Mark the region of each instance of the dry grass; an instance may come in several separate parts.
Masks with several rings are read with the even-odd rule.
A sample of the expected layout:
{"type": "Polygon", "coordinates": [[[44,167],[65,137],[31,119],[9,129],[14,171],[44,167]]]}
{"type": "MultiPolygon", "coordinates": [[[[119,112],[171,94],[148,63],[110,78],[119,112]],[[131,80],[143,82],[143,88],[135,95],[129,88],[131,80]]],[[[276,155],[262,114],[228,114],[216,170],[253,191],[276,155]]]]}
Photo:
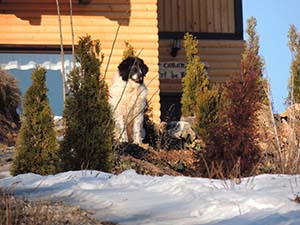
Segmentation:
{"type": "Polygon", "coordinates": [[[82,210],[77,206],[67,206],[60,203],[59,202],[41,201],[30,202],[17,197],[11,195],[6,192],[0,190],[0,224],[3,225],[57,225],[61,224],[68,225],[77,225],[81,224],[88,225],[113,225],[116,223],[105,222],[101,222],[94,220],[88,212],[82,210]]]}

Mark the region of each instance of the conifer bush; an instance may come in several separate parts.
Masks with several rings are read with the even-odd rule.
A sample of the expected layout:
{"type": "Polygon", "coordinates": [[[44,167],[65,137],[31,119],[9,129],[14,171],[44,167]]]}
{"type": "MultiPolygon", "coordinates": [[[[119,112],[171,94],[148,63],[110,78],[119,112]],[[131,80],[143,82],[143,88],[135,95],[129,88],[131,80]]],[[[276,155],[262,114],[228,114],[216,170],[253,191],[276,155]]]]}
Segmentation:
{"type": "Polygon", "coordinates": [[[259,54],[259,37],[255,30],[256,26],[256,19],[252,17],[247,22],[248,24],[247,31],[249,38],[246,43],[244,51],[242,55],[240,73],[233,76],[231,80],[223,85],[221,94],[217,91],[213,91],[203,94],[198,98],[201,103],[197,105],[200,117],[197,118],[197,132],[204,140],[206,147],[204,153],[200,153],[199,163],[206,164],[206,168],[200,166],[204,175],[222,178],[226,177],[229,178],[240,176],[248,176],[253,174],[262,156],[258,144],[258,138],[259,136],[257,124],[258,118],[258,112],[261,108],[263,103],[268,103],[268,97],[264,90],[263,65],[263,61],[259,54]]]}
{"type": "Polygon", "coordinates": [[[290,25],[288,36],[289,40],[288,44],[291,52],[292,60],[290,66],[290,74],[288,86],[288,96],[286,102],[289,107],[288,111],[291,112],[288,119],[288,124],[290,131],[288,136],[287,141],[286,151],[282,151],[279,155],[279,159],[281,171],[280,172],[293,174],[299,172],[299,146],[298,148],[299,138],[297,132],[297,128],[299,125],[299,120],[296,115],[296,108],[295,104],[300,104],[300,33],[294,25],[290,25]]]}
{"type": "Polygon", "coordinates": [[[4,70],[0,70],[0,114],[5,116],[10,119],[11,119],[15,122],[19,120],[19,115],[18,117],[17,109],[21,103],[21,95],[19,86],[17,80],[12,76],[4,70]]]}
{"type": "Polygon", "coordinates": [[[123,52],[123,59],[125,59],[129,57],[134,57],[136,56],[136,52],[133,46],[127,41],[125,41],[125,50],[123,52]]]}
{"type": "Polygon", "coordinates": [[[103,58],[103,54],[101,54],[100,43],[98,40],[94,40],[88,35],[79,39],[79,43],[76,52],[76,60],[80,65],[71,71],[68,77],[67,83],[69,87],[69,93],[67,97],[63,116],[66,124],[66,130],[64,138],[61,144],[61,156],[63,164],[63,170],[95,169],[109,172],[112,168],[113,153],[112,148],[114,123],[113,122],[111,108],[108,102],[108,87],[100,73],[100,68],[103,58]]]}
{"type": "Polygon", "coordinates": [[[184,47],[186,52],[187,62],[186,69],[186,73],[182,81],[183,83],[183,92],[181,100],[182,105],[181,110],[182,116],[186,117],[191,116],[195,116],[197,102],[197,98],[199,98],[199,94],[204,92],[208,89],[209,83],[207,74],[204,63],[202,62],[198,53],[198,49],[199,43],[197,39],[187,32],[184,37],[184,47]]]}
{"type": "Polygon", "coordinates": [[[196,105],[195,119],[195,123],[193,126],[193,128],[199,138],[201,138],[205,143],[209,137],[215,135],[213,132],[213,128],[215,127],[218,122],[218,112],[220,105],[221,93],[220,95],[219,90],[216,85],[213,88],[207,89],[203,92],[198,93],[196,105]]]}
{"type": "Polygon", "coordinates": [[[197,39],[190,34],[186,33],[184,40],[184,45],[186,53],[187,59],[186,74],[183,80],[183,93],[181,101],[182,105],[181,111],[183,116],[195,116],[195,122],[192,126],[198,137],[204,140],[210,135],[214,135],[210,133],[211,129],[217,121],[217,113],[219,104],[220,96],[219,91],[217,85],[214,86],[210,84],[204,63],[202,62],[198,53],[198,49],[199,43],[197,39]]]}
{"type": "Polygon", "coordinates": [[[218,123],[212,127],[211,134],[207,140],[207,150],[204,156],[208,164],[208,168],[217,168],[217,170],[222,171],[222,175],[229,178],[232,176],[249,176],[254,174],[257,165],[261,158],[261,152],[258,145],[257,113],[261,108],[262,92],[260,92],[261,88],[259,81],[260,75],[256,69],[255,58],[255,52],[249,51],[243,58],[241,64],[241,74],[235,77],[224,86],[224,90],[222,96],[222,103],[218,111],[218,123]]]}
{"type": "Polygon", "coordinates": [[[21,95],[19,86],[17,81],[15,78],[5,71],[0,69],[0,143],[11,144],[15,141],[15,137],[12,138],[12,136],[16,136],[16,134],[19,128],[19,116],[16,109],[20,106],[21,102],[21,95]]]}
{"type": "Polygon", "coordinates": [[[269,97],[266,90],[268,89],[268,84],[269,86],[267,79],[263,77],[264,63],[265,65],[264,60],[259,54],[260,45],[259,40],[259,34],[258,34],[256,29],[257,25],[257,21],[255,17],[250,17],[247,21],[247,27],[246,32],[248,36],[248,38],[246,42],[244,51],[242,57],[247,57],[248,53],[252,54],[253,65],[254,63],[253,68],[257,74],[259,74],[258,80],[259,86],[259,90],[261,98],[260,102],[266,105],[269,105],[269,97]]]}
{"type": "Polygon", "coordinates": [[[290,68],[290,72],[289,85],[288,87],[289,91],[287,101],[288,105],[292,105],[294,103],[300,103],[300,34],[297,30],[295,26],[296,25],[291,25],[289,29],[288,38],[289,36],[289,45],[292,56],[292,60],[290,68]]]}
{"type": "Polygon", "coordinates": [[[54,174],[60,170],[60,162],[58,154],[58,144],[54,128],[53,117],[48,98],[46,94],[48,90],[45,83],[46,81],[46,69],[38,66],[32,71],[32,84],[27,91],[24,98],[20,132],[18,136],[15,151],[15,157],[11,169],[11,173],[14,175],[31,172],[45,175],[54,174]]]}

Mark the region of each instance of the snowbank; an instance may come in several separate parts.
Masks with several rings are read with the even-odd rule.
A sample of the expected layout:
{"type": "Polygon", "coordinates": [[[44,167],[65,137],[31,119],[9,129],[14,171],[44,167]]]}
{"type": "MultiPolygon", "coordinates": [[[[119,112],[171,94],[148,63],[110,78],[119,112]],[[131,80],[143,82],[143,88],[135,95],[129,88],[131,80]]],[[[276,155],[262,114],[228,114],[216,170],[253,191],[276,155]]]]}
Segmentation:
{"type": "Polygon", "coordinates": [[[78,204],[83,208],[94,212],[94,216],[98,219],[117,222],[121,224],[153,224],[157,225],[168,224],[184,225],[193,224],[226,225],[259,225],[263,224],[282,225],[300,225],[300,204],[290,200],[295,198],[294,193],[300,192],[299,182],[300,176],[270,175],[261,175],[256,177],[243,179],[241,184],[237,185],[230,181],[213,180],[198,178],[164,176],[158,177],[139,175],[133,170],[128,170],[119,175],[114,175],[97,171],[77,171],[62,173],[52,176],[42,176],[34,174],[26,174],[0,179],[0,187],[7,188],[17,194],[30,199],[39,198],[61,200],[69,204],[78,204]]]}

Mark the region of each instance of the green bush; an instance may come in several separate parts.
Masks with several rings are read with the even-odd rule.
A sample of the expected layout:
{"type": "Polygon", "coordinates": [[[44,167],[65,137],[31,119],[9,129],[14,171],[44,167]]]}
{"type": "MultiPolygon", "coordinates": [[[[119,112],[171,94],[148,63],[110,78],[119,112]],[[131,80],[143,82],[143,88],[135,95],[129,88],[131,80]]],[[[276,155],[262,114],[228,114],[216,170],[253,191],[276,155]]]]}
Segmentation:
{"type": "Polygon", "coordinates": [[[193,124],[193,128],[196,132],[197,136],[205,141],[208,136],[213,135],[210,130],[217,122],[217,114],[219,105],[220,97],[219,91],[217,85],[213,86],[209,83],[208,75],[207,74],[204,63],[202,63],[198,54],[198,47],[199,43],[198,40],[191,35],[187,33],[184,38],[184,43],[187,59],[186,74],[183,80],[183,93],[181,101],[182,105],[181,111],[183,116],[195,116],[195,123],[193,124]]]}
{"type": "Polygon", "coordinates": [[[202,63],[200,58],[198,54],[198,47],[199,43],[198,40],[188,33],[185,34],[184,41],[184,45],[187,59],[186,72],[185,76],[182,81],[183,83],[183,92],[181,100],[182,107],[181,108],[181,112],[183,116],[195,116],[197,98],[199,97],[199,93],[201,93],[207,90],[209,83],[207,74],[204,63],[202,63]]]}
{"type": "Polygon", "coordinates": [[[292,61],[290,67],[290,73],[289,84],[288,86],[289,92],[287,100],[288,105],[291,105],[295,103],[300,103],[300,32],[298,32],[295,26],[291,24],[289,31],[288,38],[289,36],[289,45],[292,56],[292,61]]]}
{"type": "Polygon", "coordinates": [[[17,80],[5,71],[0,69],[0,143],[11,145],[9,144],[14,144],[15,138],[17,132],[20,127],[20,119],[17,110],[21,103],[21,95],[19,87],[17,80]]]}
{"type": "Polygon", "coordinates": [[[205,142],[205,151],[197,153],[199,166],[203,175],[220,178],[230,178],[240,176],[248,176],[253,174],[262,156],[258,144],[258,136],[257,119],[258,111],[261,109],[262,103],[268,103],[268,97],[264,89],[265,81],[262,77],[263,66],[263,62],[261,58],[258,54],[259,48],[259,37],[255,30],[256,21],[253,17],[248,20],[248,26],[247,31],[249,38],[246,43],[244,52],[242,56],[240,73],[233,76],[231,80],[223,85],[221,95],[217,89],[205,89],[202,94],[197,96],[198,100],[197,105],[195,129],[197,133],[205,142]]]}
{"type": "Polygon", "coordinates": [[[247,21],[247,25],[246,32],[248,36],[248,38],[246,42],[244,51],[242,55],[243,61],[251,51],[252,56],[251,60],[253,61],[253,68],[258,75],[259,76],[257,80],[259,84],[259,88],[258,90],[260,93],[261,98],[260,102],[266,105],[269,105],[269,98],[267,90],[269,85],[267,79],[263,77],[263,73],[265,62],[264,64],[264,59],[260,56],[259,52],[260,46],[259,39],[259,35],[256,30],[257,22],[256,18],[252,17],[250,17],[247,21]]]}
{"type": "Polygon", "coordinates": [[[143,126],[145,130],[146,133],[143,142],[146,143],[150,144],[150,146],[156,147],[158,140],[159,134],[157,126],[154,122],[153,119],[153,108],[152,108],[150,103],[147,101],[147,102],[144,114],[144,122],[143,126]]]}
{"type": "Polygon", "coordinates": [[[93,41],[90,36],[80,38],[78,46],[76,50],[76,59],[80,66],[72,70],[68,76],[69,93],[66,100],[66,104],[63,116],[66,124],[66,132],[63,140],[61,144],[61,156],[63,164],[63,170],[95,169],[105,171],[110,171],[112,167],[113,154],[112,149],[113,134],[114,124],[112,118],[112,114],[110,106],[108,102],[108,88],[105,82],[101,77],[100,68],[103,58],[100,47],[99,41],[93,41]]]}
{"type": "Polygon", "coordinates": [[[46,94],[48,90],[45,84],[46,79],[45,75],[47,70],[41,67],[37,67],[33,70],[32,77],[32,84],[26,92],[23,105],[23,111],[21,123],[21,128],[18,136],[15,150],[16,154],[12,164],[11,171],[13,175],[31,172],[43,175],[53,174],[59,171],[58,142],[57,144],[56,135],[54,130],[53,115],[50,107],[48,98],[46,94]]]}
{"type": "Polygon", "coordinates": [[[211,89],[208,89],[204,92],[198,94],[196,105],[195,122],[193,128],[195,131],[198,137],[200,137],[205,143],[207,139],[209,139],[209,136],[214,135],[213,130],[213,129],[216,125],[218,122],[218,112],[220,105],[220,101],[221,95],[217,87],[215,87],[211,89]]]}
{"type": "Polygon", "coordinates": [[[125,50],[123,52],[123,59],[125,59],[129,57],[135,57],[136,55],[136,53],[133,46],[127,41],[125,41],[125,50]]]}
{"type": "Polygon", "coordinates": [[[4,115],[5,116],[9,119],[13,119],[15,122],[19,120],[19,117],[16,111],[16,110],[19,106],[21,103],[21,95],[19,86],[17,80],[5,71],[4,70],[0,70],[0,114],[4,115]]]}

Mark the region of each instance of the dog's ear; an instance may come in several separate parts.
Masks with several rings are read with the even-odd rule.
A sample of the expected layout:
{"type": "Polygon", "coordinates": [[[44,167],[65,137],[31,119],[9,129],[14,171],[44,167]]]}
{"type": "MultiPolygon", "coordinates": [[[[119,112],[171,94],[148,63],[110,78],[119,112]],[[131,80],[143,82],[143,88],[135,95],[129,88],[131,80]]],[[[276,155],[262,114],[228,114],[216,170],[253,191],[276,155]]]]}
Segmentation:
{"type": "Polygon", "coordinates": [[[119,73],[122,78],[122,80],[127,81],[128,81],[129,77],[130,70],[132,65],[133,65],[134,61],[134,58],[130,57],[127,58],[120,63],[118,67],[119,73]]]}
{"type": "Polygon", "coordinates": [[[147,76],[146,75],[148,71],[149,70],[147,65],[143,63],[142,66],[141,71],[142,69],[143,76],[147,76]]]}
{"type": "Polygon", "coordinates": [[[146,75],[148,71],[149,70],[147,65],[146,65],[142,59],[139,59],[141,63],[140,66],[140,68],[142,71],[143,76],[147,76],[146,75]]]}

